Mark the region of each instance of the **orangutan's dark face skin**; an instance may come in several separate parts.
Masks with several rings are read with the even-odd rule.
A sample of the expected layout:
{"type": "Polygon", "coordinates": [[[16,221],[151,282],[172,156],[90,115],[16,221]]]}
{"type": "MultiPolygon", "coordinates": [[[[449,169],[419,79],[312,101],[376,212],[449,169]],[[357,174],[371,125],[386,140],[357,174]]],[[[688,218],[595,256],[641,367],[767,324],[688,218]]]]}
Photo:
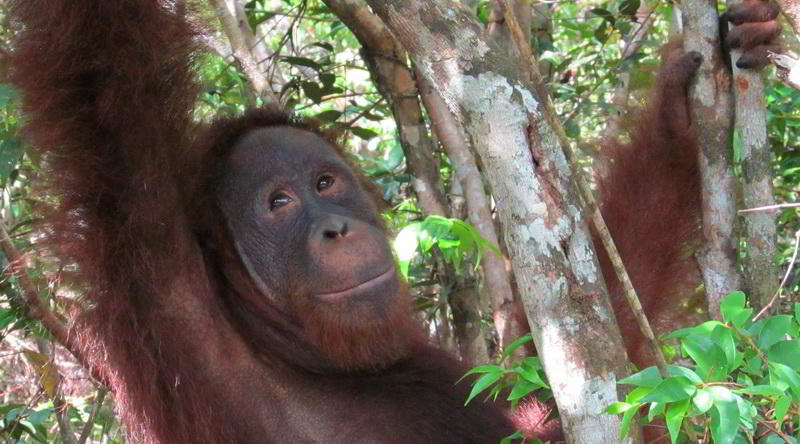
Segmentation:
{"type": "MultiPolygon", "coordinates": [[[[350,344],[325,344],[331,331],[356,333],[356,329],[381,329],[384,336],[390,336],[389,327],[398,324],[398,317],[407,316],[405,294],[398,282],[392,255],[374,201],[347,163],[330,143],[315,133],[292,127],[271,127],[250,131],[235,145],[226,165],[218,197],[237,251],[249,274],[270,304],[295,316],[306,329],[311,340],[321,348],[340,348],[352,345],[363,351],[364,344],[356,344],[359,334],[347,340],[350,344]]],[[[373,359],[372,352],[366,352],[365,359],[373,359]]]]}

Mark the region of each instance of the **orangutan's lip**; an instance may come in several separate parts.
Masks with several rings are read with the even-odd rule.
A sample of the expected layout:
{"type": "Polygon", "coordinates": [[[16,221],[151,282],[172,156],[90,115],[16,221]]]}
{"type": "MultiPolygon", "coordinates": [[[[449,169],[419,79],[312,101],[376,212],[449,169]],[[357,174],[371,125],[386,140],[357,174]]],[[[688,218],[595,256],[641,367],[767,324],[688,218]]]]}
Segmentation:
{"type": "Polygon", "coordinates": [[[394,266],[390,266],[388,270],[375,277],[369,279],[352,287],[339,291],[327,293],[320,293],[316,295],[317,297],[329,300],[343,299],[357,294],[395,278],[395,271],[394,266]]]}

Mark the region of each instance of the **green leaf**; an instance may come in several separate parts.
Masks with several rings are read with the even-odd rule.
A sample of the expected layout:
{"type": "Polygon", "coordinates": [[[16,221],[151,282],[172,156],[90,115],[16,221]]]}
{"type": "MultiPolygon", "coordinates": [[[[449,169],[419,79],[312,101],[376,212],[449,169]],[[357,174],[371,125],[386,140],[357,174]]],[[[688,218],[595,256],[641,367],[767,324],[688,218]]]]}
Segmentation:
{"type": "MultiPolygon", "coordinates": [[[[654,418],[664,414],[667,404],[658,402],[650,403],[648,411],[648,422],[652,422],[654,418]]],[[[673,405],[672,403],[668,405],[673,405]]]]}
{"type": "Polygon", "coordinates": [[[672,443],[675,444],[679,434],[682,422],[688,409],[690,400],[686,399],[684,400],[670,405],[666,413],[666,418],[667,426],[672,443]]]}
{"type": "Polygon", "coordinates": [[[624,412],[623,418],[621,422],[620,432],[621,434],[621,439],[626,438],[629,432],[631,422],[634,417],[643,404],[637,404],[632,408],[630,408],[624,412]]]}
{"type": "Polygon", "coordinates": [[[326,110],[312,117],[325,122],[335,122],[342,114],[342,112],[337,110],[326,110]]]}
{"type": "Polygon", "coordinates": [[[467,405],[472,399],[483,391],[490,386],[496,382],[505,374],[501,371],[499,372],[494,372],[486,373],[476,380],[470,393],[464,405],[467,405]]]}
{"type": "Polygon", "coordinates": [[[591,8],[590,12],[602,18],[607,22],[613,25],[614,21],[615,23],[615,18],[613,14],[609,11],[605,9],[601,8],[591,8]]]}
{"type": "Polygon", "coordinates": [[[746,296],[744,292],[740,291],[734,291],[725,296],[720,306],[720,310],[723,315],[723,319],[726,321],[729,321],[729,319],[725,317],[726,313],[731,309],[740,309],[745,308],[746,296]]]}
{"type": "Polygon", "coordinates": [[[322,83],[326,88],[333,85],[335,81],[336,77],[336,75],[332,73],[321,73],[320,75],[319,73],[319,78],[322,83]]]}
{"type": "Polygon", "coordinates": [[[5,134],[0,141],[0,180],[4,180],[12,172],[24,153],[23,145],[20,139],[14,135],[9,134],[5,134]]]}
{"type": "Polygon", "coordinates": [[[542,387],[540,385],[532,383],[524,379],[520,379],[513,387],[510,394],[507,398],[508,401],[512,401],[520,399],[527,395],[531,393],[535,390],[542,387]]]}
{"type": "Polygon", "coordinates": [[[715,444],[732,444],[738,433],[739,412],[736,399],[731,391],[724,387],[718,386],[707,387],[714,401],[714,405],[711,410],[711,430],[713,439],[715,444]]]}
{"type": "Polygon", "coordinates": [[[796,368],[800,367],[800,339],[794,339],[790,340],[780,341],[771,346],[767,353],[769,362],[777,362],[787,366],[796,368]]]}
{"type": "Polygon", "coordinates": [[[3,330],[16,320],[17,317],[15,311],[11,309],[0,309],[0,330],[3,330]]]}
{"type": "Polygon", "coordinates": [[[663,379],[661,376],[657,367],[649,367],[641,371],[618,381],[619,384],[627,384],[646,387],[656,387],[663,379]]]}
{"type": "Polygon", "coordinates": [[[754,309],[745,307],[745,294],[739,290],[731,293],[723,299],[720,309],[724,320],[731,323],[739,328],[743,328],[750,317],[754,309]]]}
{"type": "Polygon", "coordinates": [[[792,318],[790,315],[776,315],[767,319],[760,333],[759,334],[757,344],[762,350],[766,350],[774,344],[783,339],[787,334],[791,326],[792,318]]]}
{"type": "Polygon", "coordinates": [[[305,81],[301,83],[301,87],[305,95],[311,100],[315,103],[320,103],[321,101],[322,94],[320,86],[316,82],[305,81]]]}
{"type": "Polygon", "coordinates": [[[693,395],[696,391],[696,387],[688,378],[681,376],[676,376],[664,380],[655,387],[650,394],[642,398],[641,402],[675,402],[687,399],[693,395]]]}
{"type": "Polygon", "coordinates": [[[459,380],[460,382],[465,377],[473,374],[484,373],[494,373],[498,372],[502,373],[506,372],[504,368],[496,365],[481,365],[483,366],[478,366],[471,369],[462,376],[459,380]]]}
{"type": "Polygon", "coordinates": [[[667,365],[667,371],[670,376],[682,376],[687,378],[691,381],[696,385],[703,384],[703,379],[692,370],[681,366],[671,365],[667,365]]]}
{"type": "Polygon", "coordinates": [[[640,400],[652,392],[654,388],[644,387],[637,387],[629,392],[625,397],[625,401],[631,403],[640,402],[640,400]]]}
{"type": "Polygon", "coordinates": [[[311,68],[318,71],[323,67],[320,64],[310,59],[302,57],[286,56],[281,58],[282,60],[293,65],[298,66],[302,66],[311,68]]]}
{"type": "Polygon", "coordinates": [[[526,358],[523,362],[518,371],[519,375],[526,380],[542,388],[547,388],[548,386],[541,377],[540,373],[541,367],[538,361],[538,358],[526,358]],[[528,360],[532,359],[536,359],[535,364],[528,360]]]}
{"type": "Polygon", "coordinates": [[[619,14],[629,16],[634,16],[638,10],[640,6],[640,0],[623,0],[619,7],[619,14]]]}
{"type": "Polygon", "coordinates": [[[763,363],[759,355],[754,352],[753,356],[746,358],[744,367],[741,367],[743,371],[749,374],[759,377],[763,376],[762,367],[763,363]]]}
{"type": "Polygon", "coordinates": [[[715,381],[723,379],[726,374],[727,360],[724,351],[708,337],[697,334],[691,334],[682,340],[682,346],[687,353],[697,364],[697,370],[705,381],[715,381]]]}
{"type": "Polygon", "coordinates": [[[788,366],[775,362],[769,362],[768,364],[770,372],[771,382],[774,386],[777,383],[782,382],[791,389],[796,399],[800,400],[800,374],[788,366]]]}
{"type": "Polygon", "coordinates": [[[774,396],[783,395],[784,391],[778,388],[771,385],[755,385],[753,386],[734,390],[735,393],[744,394],[758,395],[765,396],[774,396]]]}
{"type": "Polygon", "coordinates": [[[607,408],[605,412],[609,414],[617,414],[625,412],[637,404],[633,404],[625,402],[618,401],[613,403],[607,408]]]}
{"type": "Polygon", "coordinates": [[[699,414],[702,414],[708,411],[713,405],[713,398],[710,392],[707,387],[705,388],[699,389],[695,395],[692,399],[692,401],[699,414]]]}
{"type": "Polygon", "coordinates": [[[779,431],[784,420],[791,405],[792,401],[791,397],[787,395],[782,395],[777,401],[775,405],[774,416],[777,422],[776,427],[779,431]]]}
{"type": "Polygon", "coordinates": [[[737,363],[737,359],[738,357],[736,347],[736,343],[731,329],[725,326],[718,326],[712,331],[711,338],[722,350],[725,355],[728,373],[734,369],[737,363]]]}
{"type": "Polygon", "coordinates": [[[372,139],[378,135],[378,133],[372,130],[366,128],[354,126],[349,128],[348,128],[351,133],[360,138],[366,140],[372,139]]]}
{"type": "Polygon", "coordinates": [[[517,348],[524,344],[533,340],[530,333],[520,337],[507,346],[502,353],[502,357],[505,358],[512,355],[517,348]]]}

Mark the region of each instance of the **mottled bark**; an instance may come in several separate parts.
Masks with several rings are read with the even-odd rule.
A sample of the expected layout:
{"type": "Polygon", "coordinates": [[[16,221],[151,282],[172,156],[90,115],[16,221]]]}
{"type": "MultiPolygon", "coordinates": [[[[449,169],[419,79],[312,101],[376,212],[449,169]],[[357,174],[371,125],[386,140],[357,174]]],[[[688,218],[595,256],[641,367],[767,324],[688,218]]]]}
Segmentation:
{"type": "Polygon", "coordinates": [[[736,212],[736,188],[731,156],[731,130],[733,122],[733,99],[730,91],[731,76],[722,58],[719,39],[719,24],[715,1],[711,0],[688,0],[682,3],[684,34],[684,49],[698,51],[703,55],[704,59],[690,93],[691,118],[700,144],[699,162],[702,180],[703,223],[704,247],[698,259],[705,286],[710,316],[720,318],[719,305],[723,297],[732,291],[740,289],[740,278],[736,269],[736,240],[734,234],[734,224],[736,212]]]}
{"type": "Polygon", "coordinates": [[[569,166],[557,136],[550,125],[542,97],[516,60],[511,60],[482,36],[482,31],[469,12],[453,1],[391,0],[368,0],[369,4],[390,28],[414,59],[420,72],[436,90],[450,111],[461,124],[481,159],[487,179],[495,197],[514,271],[536,344],[550,381],[569,442],[619,442],[619,419],[602,413],[605,406],[619,398],[615,379],[626,373],[625,355],[584,217],[578,205],[578,197],[570,175],[569,166]]]}
{"type": "Polygon", "coordinates": [[[800,1],[796,0],[776,0],[782,12],[789,22],[793,29],[795,34],[800,33],[800,1]]]}
{"type": "MultiPolygon", "coordinates": [[[[738,138],[742,167],[743,204],[745,208],[768,206],[775,203],[773,195],[771,151],[768,143],[766,105],[764,99],[764,84],[761,72],[753,70],[741,70],[735,66],[735,62],[742,53],[736,50],[731,53],[733,73],[733,87],[735,102],[735,130],[738,138]]],[[[776,262],[777,250],[776,212],[760,211],[743,214],[746,239],[746,255],[744,261],[744,287],[751,303],[757,309],[766,306],[777,290],[779,274],[776,262]]]]}

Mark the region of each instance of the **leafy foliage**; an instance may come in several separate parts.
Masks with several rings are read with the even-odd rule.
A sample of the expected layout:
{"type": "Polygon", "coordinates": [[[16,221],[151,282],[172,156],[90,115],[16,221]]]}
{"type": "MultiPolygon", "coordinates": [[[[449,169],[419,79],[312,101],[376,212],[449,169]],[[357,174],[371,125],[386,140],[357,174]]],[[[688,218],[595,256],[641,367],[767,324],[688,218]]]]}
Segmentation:
{"type": "Polygon", "coordinates": [[[424,254],[429,253],[435,245],[444,259],[449,263],[455,266],[456,271],[460,272],[464,258],[474,257],[474,268],[479,265],[485,249],[489,249],[496,254],[503,256],[497,247],[483,238],[473,226],[459,219],[452,219],[439,216],[429,216],[422,221],[408,224],[397,235],[394,242],[398,265],[402,274],[408,279],[409,267],[417,252],[424,254]]]}
{"type": "Polygon", "coordinates": [[[796,442],[800,433],[796,426],[800,416],[800,303],[795,304],[793,314],[784,314],[758,319],[754,316],[753,309],[746,306],[744,293],[736,292],[726,296],[721,308],[724,322],[712,321],[671,333],[668,337],[679,340],[681,349],[691,362],[689,366],[668,365],[666,377],[662,377],[657,367],[649,367],[618,382],[636,387],[624,399],[611,405],[606,412],[622,415],[621,435],[627,435],[637,412],[647,410],[647,423],[658,417],[665,420],[672,443],[695,440],[710,433],[715,444],[752,443],[755,435],[761,433],[766,442],[796,442]]]}

